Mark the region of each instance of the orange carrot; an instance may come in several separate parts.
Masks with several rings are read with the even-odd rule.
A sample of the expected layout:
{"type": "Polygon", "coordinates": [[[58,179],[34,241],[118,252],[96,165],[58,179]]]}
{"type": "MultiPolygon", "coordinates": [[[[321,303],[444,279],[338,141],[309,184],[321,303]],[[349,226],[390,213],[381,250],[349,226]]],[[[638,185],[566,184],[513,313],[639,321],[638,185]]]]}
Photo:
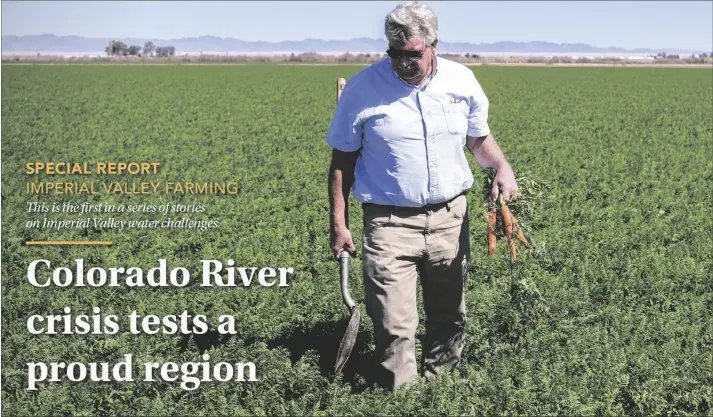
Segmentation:
{"type": "Polygon", "coordinates": [[[496,226],[496,221],[497,211],[495,207],[491,207],[489,211],[488,220],[488,225],[487,223],[488,228],[487,233],[488,231],[488,255],[494,255],[496,248],[496,236],[495,232],[496,226]]]}
{"type": "Polygon", "coordinates": [[[529,243],[525,237],[521,229],[520,228],[519,223],[515,217],[513,216],[514,229],[516,233],[518,239],[524,244],[526,248],[529,248],[529,243]]]}
{"type": "Polygon", "coordinates": [[[516,251],[515,244],[512,232],[513,230],[513,218],[511,213],[507,205],[503,203],[502,196],[500,194],[499,201],[501,205],[500,209],[504,224],[505,232],[508,242],[512,259],[516,259],[516,251]]]}

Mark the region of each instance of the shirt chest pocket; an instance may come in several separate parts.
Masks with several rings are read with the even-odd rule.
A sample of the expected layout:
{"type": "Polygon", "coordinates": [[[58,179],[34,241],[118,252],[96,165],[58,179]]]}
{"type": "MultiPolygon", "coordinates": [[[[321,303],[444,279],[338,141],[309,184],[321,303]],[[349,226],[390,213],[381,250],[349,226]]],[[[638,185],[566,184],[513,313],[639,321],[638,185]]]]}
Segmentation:
{"type": "Polygon", "coordinates": [[[466,107],[464,103],[447,103],[442,105],[448,132],[452,134],[465,134],[467,131],[468,123],[466,111],[466,107]]]}

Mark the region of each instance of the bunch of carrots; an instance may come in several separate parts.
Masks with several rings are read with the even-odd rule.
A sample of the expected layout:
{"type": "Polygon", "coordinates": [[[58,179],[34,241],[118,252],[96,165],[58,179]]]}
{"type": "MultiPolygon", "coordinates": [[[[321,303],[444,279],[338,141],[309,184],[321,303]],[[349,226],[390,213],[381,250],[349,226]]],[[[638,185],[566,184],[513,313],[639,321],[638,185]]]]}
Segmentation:
{"type": "MultiPolygon", "coordinates": [[[[512,260],[516,258],[516,249],[514,235],[524,244],[527,249],[531,246],[525,237],[521,229],[518,221],[509,209],[508,205],[504,201],[501,193],[498,198],[499,212],[502,218],[503,231],[507,238],[512,260]]],[[[496,232],[498,208],[491,204],[488,215],[488,255],[494,255],[496,248],[496,232]]]]}
{"type": "Polygon", "coordinates": [[[516,213],[520,220],[530,225],[535,219],[543,198],[546,194],[550,186],[541,180],[525,172],[516,173],[516,179],[518,186],[516,199],[512,199],[506,203],[501,193],[494,201],[491,196],[493,184],[497,171],[492,168],[483,169],[484,179],[482,186],[483,208],[487,218],[487,246],[489,255],[495,255],[496,241],[503,235],[507,238],[511,259],[515,259],[517,255],[515,239],[519,240],[528,249],[538,246],[533,244],[531,239],[526,238],[521,227],[520,222],[512,213],[516,213]]]}

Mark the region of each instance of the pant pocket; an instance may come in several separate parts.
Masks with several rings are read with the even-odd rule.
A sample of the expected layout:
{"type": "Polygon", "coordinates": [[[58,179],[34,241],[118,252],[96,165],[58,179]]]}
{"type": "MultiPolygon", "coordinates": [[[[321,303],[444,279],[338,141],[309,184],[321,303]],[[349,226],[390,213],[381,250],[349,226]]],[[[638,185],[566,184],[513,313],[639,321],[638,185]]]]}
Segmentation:
{"type": "Polygon", "coordinates": [[[465,196],[460,196],[455,198],[451,204],[452,204],[451,212],[454,218],[461,219],[465,217],[468,208],[467,199],[465,196]]]}
{"type": "Polygon", "coordinates": [[[388,225],[392,219],[392,211],[390,207],[380,206],[366,206],[364,210],[363,217],[363,225],[364,229],[388,225]]]}

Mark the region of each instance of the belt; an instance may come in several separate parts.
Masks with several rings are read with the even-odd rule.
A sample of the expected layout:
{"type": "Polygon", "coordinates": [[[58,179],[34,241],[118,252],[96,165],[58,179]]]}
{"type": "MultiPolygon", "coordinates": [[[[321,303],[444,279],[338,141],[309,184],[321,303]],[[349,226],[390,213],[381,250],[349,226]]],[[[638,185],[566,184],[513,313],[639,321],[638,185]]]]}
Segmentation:
{"type": "Polygon", "coordinates": [[[433,204],[429,204],[419,207],[398,206],[392,205],[383,205],[371,203],[362,203],[362,208],[366,209],[370,207],[375,207],[387,209],[395,213],[404,212],[422,213],[438,211],[444,208],[448,208],[449,210],[452,202],[459,197],[467,194],[467,190],[447,201],[433,204]]]}

